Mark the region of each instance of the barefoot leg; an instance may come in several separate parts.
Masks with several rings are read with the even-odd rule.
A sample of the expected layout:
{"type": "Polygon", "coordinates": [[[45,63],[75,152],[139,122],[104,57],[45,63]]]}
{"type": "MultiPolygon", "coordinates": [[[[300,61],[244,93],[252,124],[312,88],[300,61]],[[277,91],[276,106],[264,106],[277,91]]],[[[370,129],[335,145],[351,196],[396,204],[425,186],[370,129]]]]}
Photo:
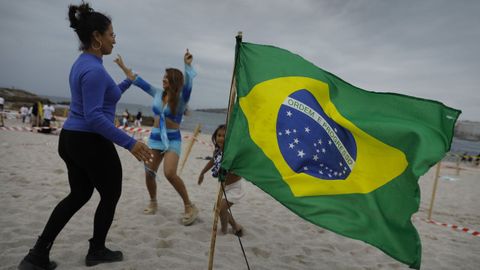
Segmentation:
{"type": "Polygon", "coordinates": [[[228,209],[227,201],[224,199],[222,199],[221,203],[219,217],[220,215],[221,229],[222,233],[225,234],[227,233],[228,229],[229,216],[228,209]]]}

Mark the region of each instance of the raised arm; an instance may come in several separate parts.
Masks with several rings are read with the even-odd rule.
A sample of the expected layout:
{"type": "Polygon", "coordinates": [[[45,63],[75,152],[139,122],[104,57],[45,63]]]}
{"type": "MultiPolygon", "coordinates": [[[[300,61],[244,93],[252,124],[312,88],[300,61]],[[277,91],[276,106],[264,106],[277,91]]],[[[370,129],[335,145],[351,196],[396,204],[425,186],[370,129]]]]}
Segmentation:
{"type": "Polygon", "coordinates": [[[185,72],[185,76],[184,85],[182,91],[182,100],[185,104],[189,101],[192,89],[193,83],[193,79],[197,74],[195,70],[193,69],[192,65],[193,57],[190,53],[188,49],[186,49],[186,52],[184,56],[185,69],[184,74],[185,72]]]}
{"type": "Polygon", "coordinates": [[[133,81],[136,79],[137,75],[133,73],[133,72],[129,67],[128,69],[124,62],[122,58],[118,53],[117,56],[114,60],[114,61],[120,68],[124,73],[129,80],[133,81]]]}
{"type": "Polygon", "coordinates": [[[117,57],[114,60],[115,63],[122,69],[125,74],[127,78],[120,83],[119,82],[118,86],[122,92],[122,93],[126,91],[131,85],[134,80],[135,80],[136,76],[137,75],[133,73],[131,69],[127,68],[123,61],[122,57],[118,54],[117,53],[117,57]]]}
{"type": "Polygon", "coordinates": [[[143,90],[148,94],[153,97],[154,97],[158,90],[159,91],[164,91],[151,85],[136,74],[129,68],[126,66],[121,56],[117,54],[117,56],[114,61],[120,68],[123,71],[129,81],[130,80],[135,85],[143,90]]]}

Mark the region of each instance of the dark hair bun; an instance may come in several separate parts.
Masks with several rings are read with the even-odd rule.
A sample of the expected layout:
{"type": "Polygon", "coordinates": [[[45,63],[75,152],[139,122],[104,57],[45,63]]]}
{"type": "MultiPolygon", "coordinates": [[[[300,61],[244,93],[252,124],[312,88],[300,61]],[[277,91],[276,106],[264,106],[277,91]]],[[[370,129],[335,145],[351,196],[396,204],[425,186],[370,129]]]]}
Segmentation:
{"type": "Polygon", "coordinates": [[[92,39],[92,34],[96,31],[101,34],[105,33],[108,29],[111,24],[111,19],[103,14],[95,11],[91,8],[89,4],[82,1],[81,5],[69,5],[68,16],[71,28],[73,28],[77,35],[80,41],[80,50],[85,50],[91,47],[92,39]]]}
{"type": "Polygon", "coordinates": [[[78,6],[74,5],[70,5],[68,15],[69,15],[70,27],[76,30],[88,16],[92,14],[94,11],[89,5],[88,3],[82,2],[82,4],[78,6]]]}

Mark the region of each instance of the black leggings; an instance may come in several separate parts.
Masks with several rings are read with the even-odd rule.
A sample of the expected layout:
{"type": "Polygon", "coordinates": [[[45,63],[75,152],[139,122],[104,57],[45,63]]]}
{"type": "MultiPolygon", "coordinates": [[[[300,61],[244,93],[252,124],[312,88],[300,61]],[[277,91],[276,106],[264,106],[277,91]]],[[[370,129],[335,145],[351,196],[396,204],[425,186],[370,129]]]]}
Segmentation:
{"type": "Polygon", "coordinates": [[[114,216],[116,206],[121,194],[122,184],[122,169],[119,157],[113,143],[102,136],[98,134],[85,132],[71,131],[63,129],[60,134],[58,150],[61,158],[65,161],[68,171],[68,178],[71,190],[69,195],[62,200],[54,209],[42,233],[41,238],[48,242],[53,242],[57,236],[74,214],[90,199],[94,189],[98,191],[100,195],[100,201],[95,213],[94,220],[93,243],[98,247],[104,247],[106,237],[114,216]]]}

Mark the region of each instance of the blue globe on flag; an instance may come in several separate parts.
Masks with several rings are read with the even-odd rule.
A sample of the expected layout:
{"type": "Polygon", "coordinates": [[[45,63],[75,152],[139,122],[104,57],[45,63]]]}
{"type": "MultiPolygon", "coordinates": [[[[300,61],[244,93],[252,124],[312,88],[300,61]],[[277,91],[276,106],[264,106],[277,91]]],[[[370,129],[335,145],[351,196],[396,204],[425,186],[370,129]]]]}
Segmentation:
{"type": "Polygon", "coordinates": [[[276,124],[277,140],[281,153],[283,157],[292,170],[298,173],[304,173],[323,180],[345,180],[351,172],[355,163],[357,152],[357,147],[353,136],[350,131],[344,128],[331,119],[324,111],[318,102],[310,92],[306,89],[302,89],[294,92],[286,98],[279,110],[276,124]]]}

